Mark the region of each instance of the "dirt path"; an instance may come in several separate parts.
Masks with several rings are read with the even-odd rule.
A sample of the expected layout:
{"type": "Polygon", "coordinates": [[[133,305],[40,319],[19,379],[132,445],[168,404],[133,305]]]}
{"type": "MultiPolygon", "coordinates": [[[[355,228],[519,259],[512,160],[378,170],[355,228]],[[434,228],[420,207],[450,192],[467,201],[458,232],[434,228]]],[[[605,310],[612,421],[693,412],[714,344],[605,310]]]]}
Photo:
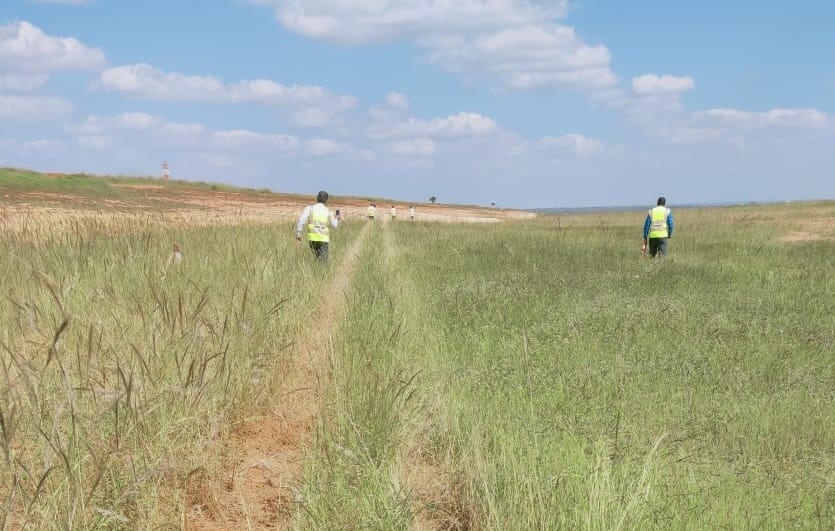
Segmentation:
{"type": "MultiPolygon", "coordinates": [[[[452,472],[444,461],[426,452],[423,447],[427,442],[424,438],[430,427],[426,425],[426,431],[419,431],[405,438],[405,445],[400,449],[402,465],[399,467],[402,483],[408,486],[410,493],[409,500],[413,510],[414,518],[410,531],[441,531],[466,530],[472,528],[473,510],[467,505],[463,479],[452,472]]],[[[386,219],[383,226],[384,256],[387,267],[394,268],[399,253],[392,226],[386,219]]],[[[405,288],[405,296],[412,297],[409,288],[405,288]]],[[[411,284],[397,274],[402,281],[400,285],[411,284]]],[[[427,396],[437,396],[434,392],[428,391],[427,396]]],[[[421,333],[435,334],[426,330],[421,333]]]]}
{"type": "Polygon", "coordinates": [[[207,483],[203,488],[190,493],[184,529],[198,531],[285,529],[289,527],[293,505],[299,501],[298,486],[301,480],[304,456],[312,441],[312,431],[319,414],[320,398],[330,379],[329,357],[344,299],[344,292],[349,285],[358,256],[371,225],[366,225],[348,250],[345,259],[340,263],[330,286],[324,290],[325,297],[315,313],[321,326],[314,328],[303,328],[297,344],[293,362],[283,377],[283,398],[275,409],[250,422],[238,432],[230,445],[224,481],[207,483]]]}

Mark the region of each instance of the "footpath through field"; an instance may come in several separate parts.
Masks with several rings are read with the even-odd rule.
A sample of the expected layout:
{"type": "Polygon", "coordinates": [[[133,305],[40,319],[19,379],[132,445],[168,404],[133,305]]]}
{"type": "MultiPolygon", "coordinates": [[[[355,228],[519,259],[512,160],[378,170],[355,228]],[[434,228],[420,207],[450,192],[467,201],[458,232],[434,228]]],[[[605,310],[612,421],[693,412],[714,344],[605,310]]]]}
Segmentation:
{"type": "Polygon", "coordinates": [[[251,421],[240,430],[232,443],[222,492],[207,493],[215,502],[200,514],[191,514],[184,528],[197,531],[268,529],[283,529],[289,527],[293,505],[299,501],[299,490],[305,453],[311,443],[314,426],[320,415],[321,395],[329,385],[333,336],[336,332],[347,288],[350,284],[357,260],[370,229],[368,224],[351,245],[328,287],[323,290],[324,297],[321,304],[312,314],[316,316],[316,326],[303,327],[297,340],[292,366],[287,368],[282,387],[286,390],[277,407],[264,416],[251,421]]]}
{"type": "Polygon", "coordinates": [[[369,527],[418,530],[469,529],[473,515],[450,449],[431,440],[438,433],[437,416],[444,398],[441,351],[434,338],[439,334],[403,260],[406,249],[398,241],[398,232],[408,235],[410,224],[385,220],[365,224],[325,289],[323,302],[311,312],[316,325],[301,328],[293,359],[282,378],[283,395],[276,407],[239,429],[226,453],[225,478],[213,480],[216,492],[204,493],[201,514],[188,513],[185,529],[205,531],[249,529],[364,529],[369,527]]]}

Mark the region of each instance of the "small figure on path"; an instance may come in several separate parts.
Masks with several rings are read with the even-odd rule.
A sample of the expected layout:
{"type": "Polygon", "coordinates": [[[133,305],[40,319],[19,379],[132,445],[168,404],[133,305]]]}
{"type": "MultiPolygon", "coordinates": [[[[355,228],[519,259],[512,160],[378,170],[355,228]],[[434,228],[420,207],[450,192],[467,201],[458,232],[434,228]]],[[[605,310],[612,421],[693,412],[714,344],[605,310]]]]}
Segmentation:
{"type": "Polygon", "coordinates": [[[658,198],[656,207],[649,210],[644,226],[642,254],[644,253],[648,244],[650,257],[665,256],[667,248],[667,240],[672,237],[674,224],[672,214],[670,209],[666,207],[666,200],[663,196],[658,198]]]}
{"type": "Polygon", "coordinates": [[[328,192],[320,191],[317,196],[317,202],[304,208],[296,223],[295,236],[297,243],[301,242],[302,232],[306,225],[307,238],[310,247],[317,259],[322,263],[328,263],[328,250],[330,238],[330,228],[338,228],[338,217],[327,208],[328,192]]]}

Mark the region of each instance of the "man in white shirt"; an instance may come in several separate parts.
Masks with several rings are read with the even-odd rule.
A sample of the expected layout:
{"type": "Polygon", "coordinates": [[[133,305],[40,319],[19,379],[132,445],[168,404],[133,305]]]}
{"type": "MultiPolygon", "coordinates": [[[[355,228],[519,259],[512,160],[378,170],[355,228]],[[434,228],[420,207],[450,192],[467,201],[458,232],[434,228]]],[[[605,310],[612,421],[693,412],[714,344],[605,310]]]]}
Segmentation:
{"type": "Polygon", "coordinates": [[[338,228],[338,217],[327,208],[328,194],[324,191],[320,191],[317,196],[317,203],[305,207],[296,223],[295,236],[297,243],[301,241],[302,232],[306,225],[307,238],[311,249],[320,262],[327,263],[330,232],[330,227],[338,228]]]}

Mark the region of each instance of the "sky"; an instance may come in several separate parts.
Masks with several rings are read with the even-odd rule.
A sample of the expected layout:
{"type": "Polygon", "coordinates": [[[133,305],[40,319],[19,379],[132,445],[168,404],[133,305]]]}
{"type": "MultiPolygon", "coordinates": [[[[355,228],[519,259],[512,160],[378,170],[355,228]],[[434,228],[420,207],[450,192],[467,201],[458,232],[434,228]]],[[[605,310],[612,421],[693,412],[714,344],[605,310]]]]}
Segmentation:
{"type": "Polygon", "coordinates": [[[282,192],[387,198],[403,202],[428,201],[524,208],[654,205],[657,196],[666,195],[668,204],[755,202],[835,198],[835,3],[830,0],[707,0],[683,2],[643,0],[0,0],[0,166],[55,172],[159,177],[166,161],[173,179],[224,183],[282,192]]]}

